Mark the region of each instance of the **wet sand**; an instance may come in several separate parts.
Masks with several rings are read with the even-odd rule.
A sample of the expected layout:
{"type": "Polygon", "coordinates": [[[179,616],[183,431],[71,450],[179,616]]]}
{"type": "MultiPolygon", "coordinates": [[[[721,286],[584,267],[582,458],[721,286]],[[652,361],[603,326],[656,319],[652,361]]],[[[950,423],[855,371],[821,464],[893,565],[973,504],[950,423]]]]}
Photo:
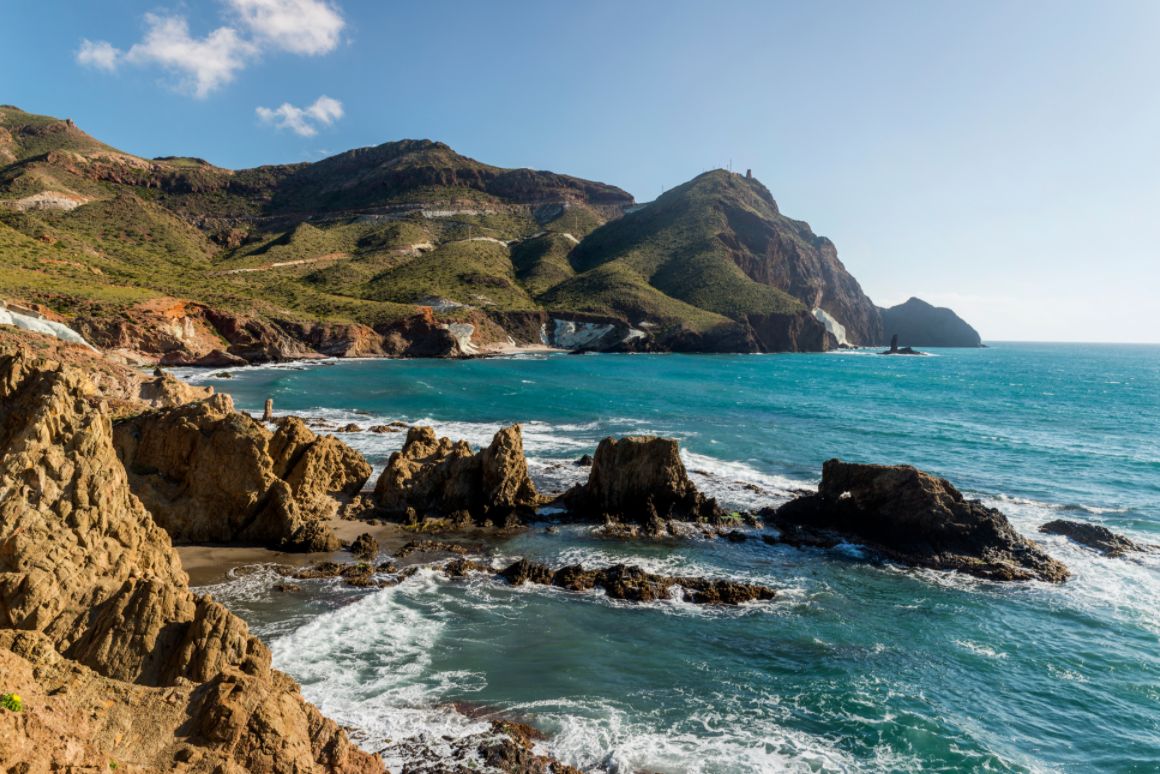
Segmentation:
{"type": "MultiPolygon", "coordinates": [[[[248,565],[274,563],[297,567],[324,560],[351,561],[351,556],[348,551],[305,553],[287,552],[253,546],[207,545],[184,545],[175,547],[190,578],[190,585],[196,587],[218,583],[227,579],[231,570],[248,565]]],[[[333,519],[329,523],[339,539],[345,542],[353,541],[360,534],[369,533],[377,539],[383,552],[392,553],[418,536],[396,524],[373,524],[365,521],[333,519]]]]}

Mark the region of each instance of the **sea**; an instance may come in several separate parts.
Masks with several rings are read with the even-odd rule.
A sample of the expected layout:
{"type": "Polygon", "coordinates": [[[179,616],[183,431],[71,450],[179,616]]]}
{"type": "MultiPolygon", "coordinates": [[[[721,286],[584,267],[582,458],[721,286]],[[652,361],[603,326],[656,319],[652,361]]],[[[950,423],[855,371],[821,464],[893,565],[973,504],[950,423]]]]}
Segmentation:
{"type": "MultiPolygon", "coordinates": [[[[395,587],[367,591],[318,580],[291,594],[272,591],[280,576],[268,565],[239,568],[224,582],[203,589],[245,618],[308,697],[398,771],[408,764],[399,742],[424,740],[432,746],[484,729],[491,715],[519,719],[547,732],[539,749],[585,771],[600,772],[1151,772],[1160,771],[1160,552],[1109,558],[1036,529],[1058,517],[1100,524],[1143,544],[1160,544],[1160,346],[1002,343],[983,349],[933,350],[926,356],[883,357],[867,350],[785,355],[700,355],[526,354],[492,359],[327,361],[185,374],[232,395],[238,408],[258,413],[269,396],[278,412],[364,427],[401,419],[483,447],[499,427],[521,422],[532,474],[541,491],[561,492],[587,475],[574,461],[607,436],[653,434],[678,438],[692,479],[700,489],[737,511],[777,505],[817,483],[826,459],[914,465],[947,478],[968,495],[1000,510],[1074,573],[1067,583],[1001,583],[884,563],[855,543],[824,550],[712,539],[614,541],[577,525],[548,530],[553,517],[488,548],[495,567],[523,556],[553,565],[634,563],[656,572],[735,578],[774,586],[776,600],[726,608],[667,601],[637,605],[545,587],[510,587],[481,576],[463,582],[426,570],[395,587]]],[[[363,431],[340,435],[380,469],[404,437],[363,431]]]]}

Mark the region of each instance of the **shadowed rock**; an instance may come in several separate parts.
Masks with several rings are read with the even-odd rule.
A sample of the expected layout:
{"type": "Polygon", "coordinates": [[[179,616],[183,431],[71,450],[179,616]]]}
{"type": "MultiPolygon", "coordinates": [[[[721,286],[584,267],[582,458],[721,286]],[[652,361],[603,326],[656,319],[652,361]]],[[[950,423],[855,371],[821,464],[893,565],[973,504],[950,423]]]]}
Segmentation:
{"type": "Polygon", "coordinates": [[[1145,551],[1146,547],[1115,533],[1103,526],[1088,523],[1065,520],[1054,520],[1040,526],[1039,531],[1046,534],[1062,535],[1077,543],[1093,549],[1107,556],[1118,557],[1130,552],[1145,551]]]}
{"type": "Polygon", "coordinates": [[[331,551],[339,549],[339,541],[324,521],[335,514],[339,502],[332,496],[357,492],[371,473],[371,467],[358,453],[332,437],[317,437],[298,418],[284,418],[274,434],[248,415],[235,411],[228,395],[221,395],[173,409],[146,412],[116,424],[114,432],[117,453],[128,470],[130,487],[176,542],[244,542],[294,550],[331,551]]]}
{"type": "Polygon", "coordinates": [[[965,498],[947,481],[909,466],[886,466],[846,463],[833,458],[825,463],[818,493],[795,499],[775,511],[762,512],[781,532],[780,541],[793,545],[831,546],[848,539],[860,543],[891,559],[910,565],[958,571],[994,580],[1041,580],[1059,582],[1070,576],[1066,567],[1043,552],[1037,545],[1017,533],[1001,512],[965,498]]]}
{"type": "Polygon", "coordinates": [[[620,522],[643,525],[648,532],[655,534],[666,531],[663,523],[670,520],[716,522],[726,515],[714,500],[705,498],[690,481],[680,456],[677,440],[652,436],[630,436],[619,439],[607,437],[598,445],[587,482],[574,488],[564,495],[562,501],[574,517],[590,521],[620,522]]]}

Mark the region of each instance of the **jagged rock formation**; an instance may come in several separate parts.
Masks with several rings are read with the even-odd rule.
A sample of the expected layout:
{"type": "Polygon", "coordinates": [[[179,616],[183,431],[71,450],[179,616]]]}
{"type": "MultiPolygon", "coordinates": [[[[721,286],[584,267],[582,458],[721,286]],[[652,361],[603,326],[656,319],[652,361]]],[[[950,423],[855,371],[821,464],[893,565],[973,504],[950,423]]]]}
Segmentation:
{"type": "MultiPolygon", "coordinates": [[[[675,588],[680,587],[683,600],[698,604],[720,604],[737,605],[745,602],[769,600],[776,596],[775,590],[764,586],[729,580],[687,576],[664,576],[646,572],[638,566],[621,564],[595,570],[585,570],[581,565],[570,565],[554,571],[545,565],[521,559],[499,572],[500,576],[513,585],[528,583],[554,586],[576,591],[584,591],[601,587],[609,598],[637,602],[645,602],[670,599],[675,588]]],[[[452,574],[462,574],[464,560],[459,560],[459,564],[450,568],[452,574]]]]}
{"type": "Polygon", "coordinates": [[[963,320],[952,309],[937,307],[913,296],[904,303],[881,311],[883,339],[870,342],[885,344],[888,337],[896,335],[901,343],[908,347],[982,347],[981,338],[975,329],[963,320]]]}
{"type": "Polygon", "coordinates": [[[1147,547],[1137,543],[1100,525],[1066,520],[1054,520],[1039,526],[1040,533],[1064,536],[1076,543],[1083,545],[1110,557],[1119,557],[1131,552],[1146,551],[1147,547]]]}
{"type": "Polygon", "coordinates": [[[340,729],[303,700],[292,680],[271,668],[269,651],[248,633],[246,624],[209,598],[193,595],[168,537],[130,492],[127,477],[114,452],[110,415],[82,371],[22,354],[0,356],[0,592],[0,667],[8,690],[20,691],[26,701],[23,713],[0,713],[0,765],[5,771],[106,770],[115,767],[147,771],[381,772],[382,762],[352,746],[340,729]]]}
{"type": "Polygon", "coordinates": [[[357,493],[371,474],[371,467],[359,454],[331,436],[317,437],[298,419],[288,418],[272,433],[246,414],[236,412],[228,395],[218,396],[174,409],[146,412],[120,422],[115,427],[116,450],[129,473],[130,486],[158,522],[176,542],[239,542],[273,546],[289,550],[330,551],[339,549],[339,541],[324,521],[334,515],[338,504],[332,495],[357,493]]]}
{"type": "Polygon", "coordinates": [[[664,532],[666,520],[716,522],[725,514],[714,500],[705,498],[689,479],[680,455],[677,441],[653,436],[630,436],[619,439],[609,437],[601,441],[597,448],[587,482],[571,490],[561,499],[574,518],[593,521],[639,524],[655,535],[664,532]]]}
{"type": "Polygon", "coordinates": [[[438,438],[431,427],[411,427],[401,451],[392,454],[375,487],[375,496],[380,508],[395,517],[451,517],[457,521],[492,522],[498,525],[517,522],[521,516],[528,515],[542,502],[528,474],[519,424],[497,431],[490,447],[476,454],[465,441],[452,442],[449,438],[438,438]]]}
{"type": "Polygon", "coordinates": [[[1041,580],[1061,583],[1069,577],[1068,569],[1014,530],[1003,513],[964,497],[951,483],[909,466],[887,466],[847,463],[833,458],[825,463],[818,493],[800,497],[775,510],[762,513],[781,532],[779,540],[792,545],[832,546],[847,539],[862,544],[886,557],[910,565],[958,571],[993,580],[1041,580]]]}

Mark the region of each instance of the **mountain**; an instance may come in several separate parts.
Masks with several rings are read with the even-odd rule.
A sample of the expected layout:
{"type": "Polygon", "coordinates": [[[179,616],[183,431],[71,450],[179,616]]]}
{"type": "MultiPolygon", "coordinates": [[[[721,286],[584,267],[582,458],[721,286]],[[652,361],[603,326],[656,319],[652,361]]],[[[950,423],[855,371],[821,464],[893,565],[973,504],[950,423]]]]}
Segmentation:
{"type": "Polygon", "coordinates": [[[720,170],[708,172],[643,206],[616,186],[552,172],[490,166],[432,140],[405,140],[349,151],[317,162],[228,170],[193,157],[141,158],[91,138],[73,123],[0,105],[0,299],[47,306],[100,346],[142,362],[215,363],[339,355],[456,356],[543,342],[572,349],[749,352],[821,350],[845,343],[876,344],[887,338],[879,312],[840,262],[833,243],[780,212],[769,191],[755,179],[720,170]]]}
{"type": "Polygon", "coordinates": [[[904,303],[887,309],[880,310],[884,328],[888,338],[898,334],[900,345],[915,347],[982,347],[981,338],[977,331],[949,308],[936,307],[916,297],[912,297],[904,303]]]}
{"type": "Polygon", "coordinates": [[[839,260],[832,241],[814,234],[807,223],[783,216],[768,189],[754,178],[715,169],[665,193],[658,200],[596,230],[574,250],[571,263],[579,272],[616,264],[633,272],[665,294],[702,309],[739,321],[772,312],[785,313],[822,309],[843,325],[851,344],[874,344],[883,336],[877,309],[839,260]]]}

